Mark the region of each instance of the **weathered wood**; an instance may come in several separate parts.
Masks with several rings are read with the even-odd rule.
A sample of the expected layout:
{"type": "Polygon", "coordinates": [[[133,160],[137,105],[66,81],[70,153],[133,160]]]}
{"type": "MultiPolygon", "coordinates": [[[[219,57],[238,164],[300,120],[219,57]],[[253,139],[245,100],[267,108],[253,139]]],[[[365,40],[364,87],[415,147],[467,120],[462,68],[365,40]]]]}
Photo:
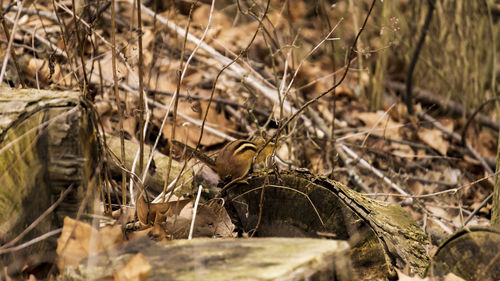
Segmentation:
{"type": "Polygon", "coordinates": [[[74,274],[66,274],[62,280],[95,280],[112,277],[114,272],[119,272],[123,265],[137,253],[141,253],[152,267],[146,280],[190,280],[221,281],[244,280],[251,281],[278,280],[282,281],[295,280],[356,280],[350,268],[346,252],[348,248],[347,242],[331,240],[288,238],[232,239],[209,239],[177,240],[161,243],[154,242],[147,238],[131,241],[116,251],[92,257],[82,261],[74,274]]]}
{"type": "MultiPolygon", "coordinates": [[[[153,151],[152,165],[151,165],[146,176],[145,185],[148,189],[159,193],[163,190],[166,177],[169,157],[159,152],[153,151]]],[[[125,139],[125,167],[130,171],[132,168],[135,156],[139,148],[139,144],[125,139]]],[[[177,185],[182,187],[180,193],[186,194],[191,193],[191,183],[193,180],[193,172],[188,165],[179,181],[181,184],[177,185]]],[[[106,135],[107,146],[119,160],[121,153],[121,145],[119,137],[106,135]]],[[[183,162],[172,161],[171,165],[171,170],[169,176],[169,183],[173,182],[176,178],[184,164],[183,162]]],[[[110,161],[110,170],[114,177],[121,177],[121,173],[122,171],[116,161],[110,161]]],[[[151,151],[151,147],[145,144],[144,159],[145,164],[149,159],[151,151]]],[[[139,166],[137,162],[136,167],[139,166]]]]}
{"type": "Polygon", "coordinates": [[[254,232],[261,215],[256,235],[260,237],[275,236],[300,237],[320,237],[321,232],[334,235],[336,239],[349,240],[352,246],[351,255],[353,265],[361,280],[391,279],[396,277],[394,266],[401,269],[408,267],[411,273],[423,275],[430,261],[424,247],[429,242],[423,231],[407,213],[399,206],[370,199],[338,182],[314,176],[306,172],[271,173],[267,175],[257,174],[246,181],[237,184],[227,189],[227,208],[231,216],[240,223],[240,227],[247,232],[254,232]],[[264,188],[264,196],[260,197],[264,188]]]}
{"type": "Polygon", "coordinates": [[[426,274],[439,277],[445,276],[451,272],[460,277],[466,280],[500,280],[500,232],[498,231],[486,228],[473,228],[460,231],[447,239],[439,248],[433,257],[431,266],[426,274]]]}
{"type": "MultiPolygon", "coordinates": [[[[0,89],[0,201],[0,235],[3,242],[8,242],[19,234],[55,202],[62,192],[72,185],[72,190],[58,207],[54,213],[43,220],[23,239],[18,244],[36,237],[62,226],[62,218],[67,215],[74,216],[87,191],[88,180],[94,175],[98,148],[94,131],[89,120],[89,111],[81,104],[79,92],[64,92],[48,91],[0,89]]],[[[52,259],[56,239],[48,239],[16,253],[15,264],[11,264],[10,269],[15,270],[17,266],[22,266],[25,261],[22,255],[29,256],[30,262],[34,264],[52,259]]],[[[2,260],[7,263],[14,258],[9,255],[1,255],[2,260]]]]}

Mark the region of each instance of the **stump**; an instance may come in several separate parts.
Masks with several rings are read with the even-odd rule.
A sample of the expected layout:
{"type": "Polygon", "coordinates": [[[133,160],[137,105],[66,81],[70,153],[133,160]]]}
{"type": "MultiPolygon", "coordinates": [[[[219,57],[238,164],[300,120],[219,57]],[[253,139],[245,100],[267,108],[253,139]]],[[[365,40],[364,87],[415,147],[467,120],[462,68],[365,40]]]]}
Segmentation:
{"type": "MultiPolygon", "coordinates": [[[[25,237],[15,244],[18,245],[62,226],[64,216],[74,217],[84,197],[91,195],[92,188],[88,188],[89,182],[95,172],[99,149],[96,135],[91,121],[91,110],[84,105],[78,92],[65,91],[61,92],[51,91],[1,89],[0,100],[0,210],[0,237],[3,249],[6,243],[19,235],[58,199],[62,192],[71,187],[71,191],[65,197],[56,210],[38,223],[25,237]]],[[[1,255],[1,263],[10,264],[9,273],[14,272],[25,264],[34,265],[50,261],[54,258],[55,238],[51,237],[14,253],[1,255]]],[[[81,209],[89,213],[91,200],[87,200],[87,204],[81,209]]]]}

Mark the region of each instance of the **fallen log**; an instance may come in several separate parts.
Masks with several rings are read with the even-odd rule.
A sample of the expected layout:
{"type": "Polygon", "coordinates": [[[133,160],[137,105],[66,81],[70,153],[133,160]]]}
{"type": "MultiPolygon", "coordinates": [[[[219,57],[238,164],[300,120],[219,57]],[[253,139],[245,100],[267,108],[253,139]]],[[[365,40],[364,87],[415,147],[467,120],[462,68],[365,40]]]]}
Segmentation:
{"type": "Polygon", "coordinates": [[[339,182],[315,176],[305,171],[292,171],[283,173],[255,174],[244,182],[240,182],[228,188],[225,196],[228,212],[238,227],[244,231],[259,237],[279,236],[292,237],[329,237],[349,241],[351,247],[350,254],[353,270],[359,274],[359,280],[387,280],[396,278],[396,269],[409,269],[411,274],[418,274],[423,276],[429,263],[429,258],[425,249],[429,242],[424,232],[417,224],[400,206],[371,199],[347,187],[339,182]]]}

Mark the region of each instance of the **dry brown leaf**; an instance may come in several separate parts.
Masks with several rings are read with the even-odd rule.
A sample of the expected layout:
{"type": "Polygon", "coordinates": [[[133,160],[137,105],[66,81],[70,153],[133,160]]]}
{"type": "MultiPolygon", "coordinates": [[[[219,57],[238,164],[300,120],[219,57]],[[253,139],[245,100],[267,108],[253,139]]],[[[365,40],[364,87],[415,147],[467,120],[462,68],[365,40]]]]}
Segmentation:
{"type": "MultiPolygon", "coordinates": [[[[209,206],[200,204],[198,207],[195,222],[193,237],[234,237],[234,225],[231,221],[224,207],[218,204],[209,205],[209,206]]],[[[174,238],[187,238],[188,236],[193,214],[193,204],[189,203],[181,212],[177,217],[172,216],[168,218],[166,226],[166,231],[174,236],[174,238]]]]}
{"type": "MultiPolygon", "coordinates": [[[[225,117],[223,110],[218,112],[216,106],[212,104],[209,111],[206,124],[222,132],[226,132],[236,129],[236,124],[225,117]]],[[[179,123],[176,132],[175,139],[183,143],[187,141],[187,145],[191,146],[195,146],[198,141],[201,130],[200,127],[187,122],[185,123],[179,123]]],[[[205,101],[201,101],[199,107],[193,107],[193,103],[183,102],[179,104],[179,111],[197,120],[201,120],[205,114],[208,103],[205,101]]],[[[209,133],[205,130],[202,137],[201,145],[208,146],[219,144],[225,141],[221,138],[209,133]]],[[[172,130],[171,124],[168,124],[164,127],[163,134],[165,138],[170,138],[172,130]]]]}
{"type": "MultiPolygon", "coordinates": [[[[177,81],[172,77],[176,77],[170,72],[174,72],[167,69],[163,70],[160,70],[161,72],[158,78],[157,84],[152,81],[152,84],[159,90],[174,93],[177,87],[177,81]]],[[[168,105],[169,99],[165,100],[164,99],[164,103],[168,105]]],[[[184,93],[183,88],[181,88],[181,93],[184,93]]],[[[166,68],[166,66],[163,67],[166,68]]]]}
{"type": "Polygon", "coordinates": [[[99,231],[93,228],[88,224],[66,217],[65,216],[63,229],[61,235],[57,240],[58,244],[56,251],[58,255],[57,264],[58,268],[62,272],[69,266],[76,268],[82,259],[91,255],[99,253],[109,249],[122,242],[123,238],[121,229],[119,226],[105,227],[99,231]]]}
{"type": "Polygon", "coordinates": [[[111,121],[112,117],[111,115],[106,115],[101,117],[101,121],[103,125],[103,128],[105,132],[113,132],[116,128],[113,124],[112,119],[111,121]]]}
{"type": "Polygon", "coordinates": [[[288,8],[289,14],[289,18],[290,22],[294,23],[305,19],[306,17],[307,9],[305,1],[291,1],[288,8]]]}
{"type": "MultiPolygon", "coordinates": [[[[111,53],[109,52],[100,60],[101,68],[99,68],[101,71],[102,76],[105,77],[112,78],[113,76],[112,59],[111,53]]],[[[127,68],[124,64],[120,59],[116,59],[117,76],[117,80],[121,80],[125,78],[127,74],[127,68]]],[[[96,75],[91,75],[91,81],[95,83],[100,84],[100,78],[98,74],[96,75]]],[[[92,63],[94,62],[90,62],[88,63],[92,63]]]]}
{"type": "MultiPolygon", "coordinates": [[[[235,50],[246,48],[252,38],[250,35],[254,34],[258,29],[259,23],[255,21],[248,24],[238,26],[238,28],[232,28],[222,29],[217,39],[214,43],[214,48],[219,51],[223,52],[227,52],[227,49],[235,50]]],[[[257,44],[258,39],[253,41],[257,44]]]]}
{"type": "Polygon", "coordinates": [[[53,25],[52,21],[49,19],[41,17],[35,16],[31,16],[24,25],[28,27],[36,27],[37,29],[37,34],[41,35],[42,36],[46,36],[47,33],[45,33],[50,27],[54,27],[52,28],[53,30],[51,31],[56,31],[55,29],[56,27],[58,31],[60,31],[60,27],[56,25],[53,25]],[[43,28],[38,28],[40,27],[45,27],[43,28]]]}
{"type": "Polygon", "coordinates": [[[433,215],[439,217],[445,218],[451,221],[452,219],[452,215],[443,208],[436,206],[430,205],[426,205],[427,210],[433,215]]]}
{"type": "Polygon", "coordinates": [[[356,98],[356,96],[354,92],[351,88],[344,86],[341,85],[334,89],[335,95],[335,97],[346,97],[354,99],[356,98]]]}
{"type": "Polygon", "coordinates": [[[444,281],[465,281],[465,280],[452,273],[448,273],[444,279],[444,281]]]}
{"type": "Polygon", "coordinates": [[[135,208],[124,208],[124,210],[121,210],[119,209],[112,212],[111,217],[116,220],[118,220],[122,219],[122,221],[129,222],[134,221],[135,219],[135,212],[136,212],[135,208]]]}
{"type": "Polygon", "coordinates": [[[449,167],[443,167],[442,169],[438,169],[443,172],[436,173],[436,177],[435,180],[442,180],[449,183],[456,184],[460,182],[461,176],[462,174],[460,170],[458,169],[453,168],[449,167]]]}
{"type": "Polygon", "coordinates": [[[100,117],[104,115],[109,114],[112,112],[113,108],[110,102],[108,101],[97,101],[99,102],[95,102],[94,105],[100,117]]]}
{"type": "Polygon", "coordinates": [[[463,156],[463,160],[467,163],[461,162],[459,162],[460,166],[461,166],[466,169],[470,169],[469,165],[465,165],[468,164],[475,165],[479,165],[481,164],[480,161],[475,158],[472,157],[466,154],[463,156]]]}
{"type": "Polygon", "coordinates": [[[352,117],[357,118],[365,123],[364,129],[366,129],[369,134],[374,134],[379,136],[383,136],[398,140],[403,139],[400,133],[400,129],[402,126],[402,124],[394,121],[390,117],[390,115],[386,114],[382,111],[378,111],[376,112],[366,112],[354,113],[352,117]]]}
{"type": "Polygon", "coordinates": [[[449,131],[452,132],[454,131],[456,121],[455,119],[447,118],[439,118],[438,120],[441,125],[449,131]]]}
{"type": "Polygon", "coordinates": [[[306,60],[304,61],[298,74],[296,78],[296,82],[302,90],[308,93],[316,93],[325,91],[331,87],[328,83],[332,80],[326,79],[317,80],[317,77],[323,77],[328,75],[329,73],[323,69],[319,63],[310,62],[306,60]]]}
{"type": "Polygon", "coordinates": [[[51,82],[58,85],[66,85],[70,83],[70,76],[65,76],[61,73],[61,69],[59,64],[54,63],[52,73],[49,65],[49,61],[35,58],[29,58],[27,64],[22,64],[24,71],[34,79],[38,78],[42,83],[46,83],[51,82]]]}
{"type": "Polygon", "coordinates": [[[497,139],[495,138],[490,130],[481,130],[479,133],[479,137],[477,138],[478,144],[473,147],[481,154],[481,155],[486,157],[495,158],[496,156],[496,151],[497,139]]]}
{"type": "Polygon", "coordinates": [[[128,234],[127,236],[129,240],[138,239],[142,237],[150,237],[151,227],[150,228],[146,228],[141,230],[134,231],[128,234]]]}
{"type": "Polygon", "coordinates": [[[147,203],[141,195],[138,200],[136,205],[137,213],[138,218],[142,225],[146,226],[153,225],[164,222],[167,216],[175,214],[179,214],[180,212],[192,199],[186,199],[173,201],[169,202],[159,203],[147,203]]]}
{"type": "Polygon", "coordinates": [[[389,114],[391,115],[391,118],[398,122],[399,122],[406,119],[408,114],[406,105],[402,104],[403,103],[398,103],[395,108],[390,109],[389,105],[385,104],[384,105],[384,109],[389,110],[389,114]]]}
{"type": "Polygon", "coordinates": [[[413,160],[415,156],[415,152],[413,150],[409,145],[393,142],[392,142],[390,146],[392,151],[392,154],[401,158],[408,160],[413,160]]]}
{"type": "Polygon", "coordinates": [[[113,273],[114,281],[143,281],[147,280],[147,278],[152,268],[152,267],[146,259],[142,253],[138,253],[131,258],[123,267],[113,273]]]}
{"type": "Polygon", "coordinates": [[[444,136],[442,132],[441,131],[437,129],[433,129],[419,128],[417,134],[420,140],[421,140],[432,148],[436,150],[442,155],[446,155],[449,147],[449,145],[448,141],[444,140],[443,136],[444,136]]]}
{"type": "Polygon", "coordinates": [[[424,193],[425,189],[425,188],[421,182],[413,180],[409,180],[411,181],[408,181],[408,187],[411,192],[410,193],[410,194],[415,195],[420,195],[424,193]]]}
{"type": "Polygon", "coordinates": [[[128,117],[130,118],[125,118],[123,121],[123,128],[124,132],[128,133],[132,139],[134,141],[138,143],[139,141],[136,136],[137,130],[137,123],[138,123],[135,117],[128,117]]]}
{"type": "MultiPolygon", "coordinates": [[[[205,41],[210,42],[213,38],[217,38],[221,30],[231,29],[231,22],[227,16],[223,13],[214,9],[212,16],[212,20],[210,28],[205,41]]],[[[199,28],[199,31],[204,30],[208,23],[208,16],[210,12],[210,5],[202,5],[194,11],[192,18],[192,26],[199,28]]]]}

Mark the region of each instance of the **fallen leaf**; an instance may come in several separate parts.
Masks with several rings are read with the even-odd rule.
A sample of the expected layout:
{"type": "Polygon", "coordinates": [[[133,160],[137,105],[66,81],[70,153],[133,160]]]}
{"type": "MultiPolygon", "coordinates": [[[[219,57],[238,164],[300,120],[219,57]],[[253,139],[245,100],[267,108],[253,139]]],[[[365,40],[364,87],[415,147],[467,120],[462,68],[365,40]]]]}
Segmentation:
{"type": "Polygon", "coordinates": [[[364,129],[370,134],[374,134],[380,136],[388,137],[394,139],[399,140],[403,139],[400,133],[400,129],[402,126],[402,124],[394,121],[390,116],[382,111],[378,111],[376,112],[362,112],[353,114],[353,117],[360,119],[365,124],[364,129]]]}
{"type": "Polygon", "coordinates": [[[192,199],[185,199],[168,202],[160,203],[147,203],[141,195],[138,200],[136,205],[137,213],[138,218],[142,225],[146,226],[151,225],[157,224],[163,222],[167,216],[175,214],[179,214],[182,209],[186,206],[186,204],[192,201],[192,199]]]}
{"type": "Polygon", "coordinates": [[[131,258],[123,267],[118,270],[114,272],[113,276],[115,281],[142,281],[146,280],[152,268],[152,267],[148,262],[142,253],[138,253],[131,258]]]}
{"type": "Polygon", "coordinates": [[[413,150],[409,145],[392,142],[390,146],[392,151],[392,154],[401,158],[409,160],[413,160],[415,156],[415,154],[413,150]]]}
{"type": "MultiPolygon", "coordinates": [[[[198,141],[201,132],[200,127],[185,121],[181,119],[177,125],[175,139],[183,143],[187,141],[187,145],[194,147],[198,141]]],[[[209,110],[206,121],[206,125],[210,126],[218,130],[226,132],[236,129],[236,123],[227,119],[223,111],[217,109],[213,102],[209,110]]],[[[193,110],[193,104],[188,102],[180,102],[178,111],[196,120],[202,120],[206,111],[208,103],[207,101],[200,101],[199,107],[195,105],[195,110],[193,110]]],[[[224,140],[216,135],[209,133],[205,130],[201,141],[201,145],[206,146],[221,144],[224,140]]],[[[171,123],[164,126],[163,133],[164,137],[168,139],[171,137],[172,129],[172,125],[171,123]]]]}
{"type": "Polygon", "coordinates": [[[417,134],[420,140],[421,140],[432,148],[436,150],[442,155],[446,155],[449,147],[449,143],[443,138],[443,134],[440,130],[436,129],[433,129],[419,128],[417,134]]]}
{"type": "Polygon", "coordinates": [[[112,248],[123,241],[123,237],[121,229],[119,226],[108,226],[103,228],[99,231],[86,223],[78,221],[65,216],[63,229],[61,235],[58,239],[56,253],[58,254],[57,265],[60,271],[63,272],[68,267],[76,268],[81,260],[91,255],[99,253],[112,248]]]}
{"type": "MultiPolygon", "coordinates": [[[[204,205],[199,204],[194,226],[193,237],[234,237],[234,231],[235,227],[226,211],[224,207],[218,204],[204,205]]],[[[193,204],[189,203],[181,212],[178,216],[172,216],[167,219],[166,232],[170,233],[175,238],[187,238],[188,236],[193,214],[193,204]]]]}

